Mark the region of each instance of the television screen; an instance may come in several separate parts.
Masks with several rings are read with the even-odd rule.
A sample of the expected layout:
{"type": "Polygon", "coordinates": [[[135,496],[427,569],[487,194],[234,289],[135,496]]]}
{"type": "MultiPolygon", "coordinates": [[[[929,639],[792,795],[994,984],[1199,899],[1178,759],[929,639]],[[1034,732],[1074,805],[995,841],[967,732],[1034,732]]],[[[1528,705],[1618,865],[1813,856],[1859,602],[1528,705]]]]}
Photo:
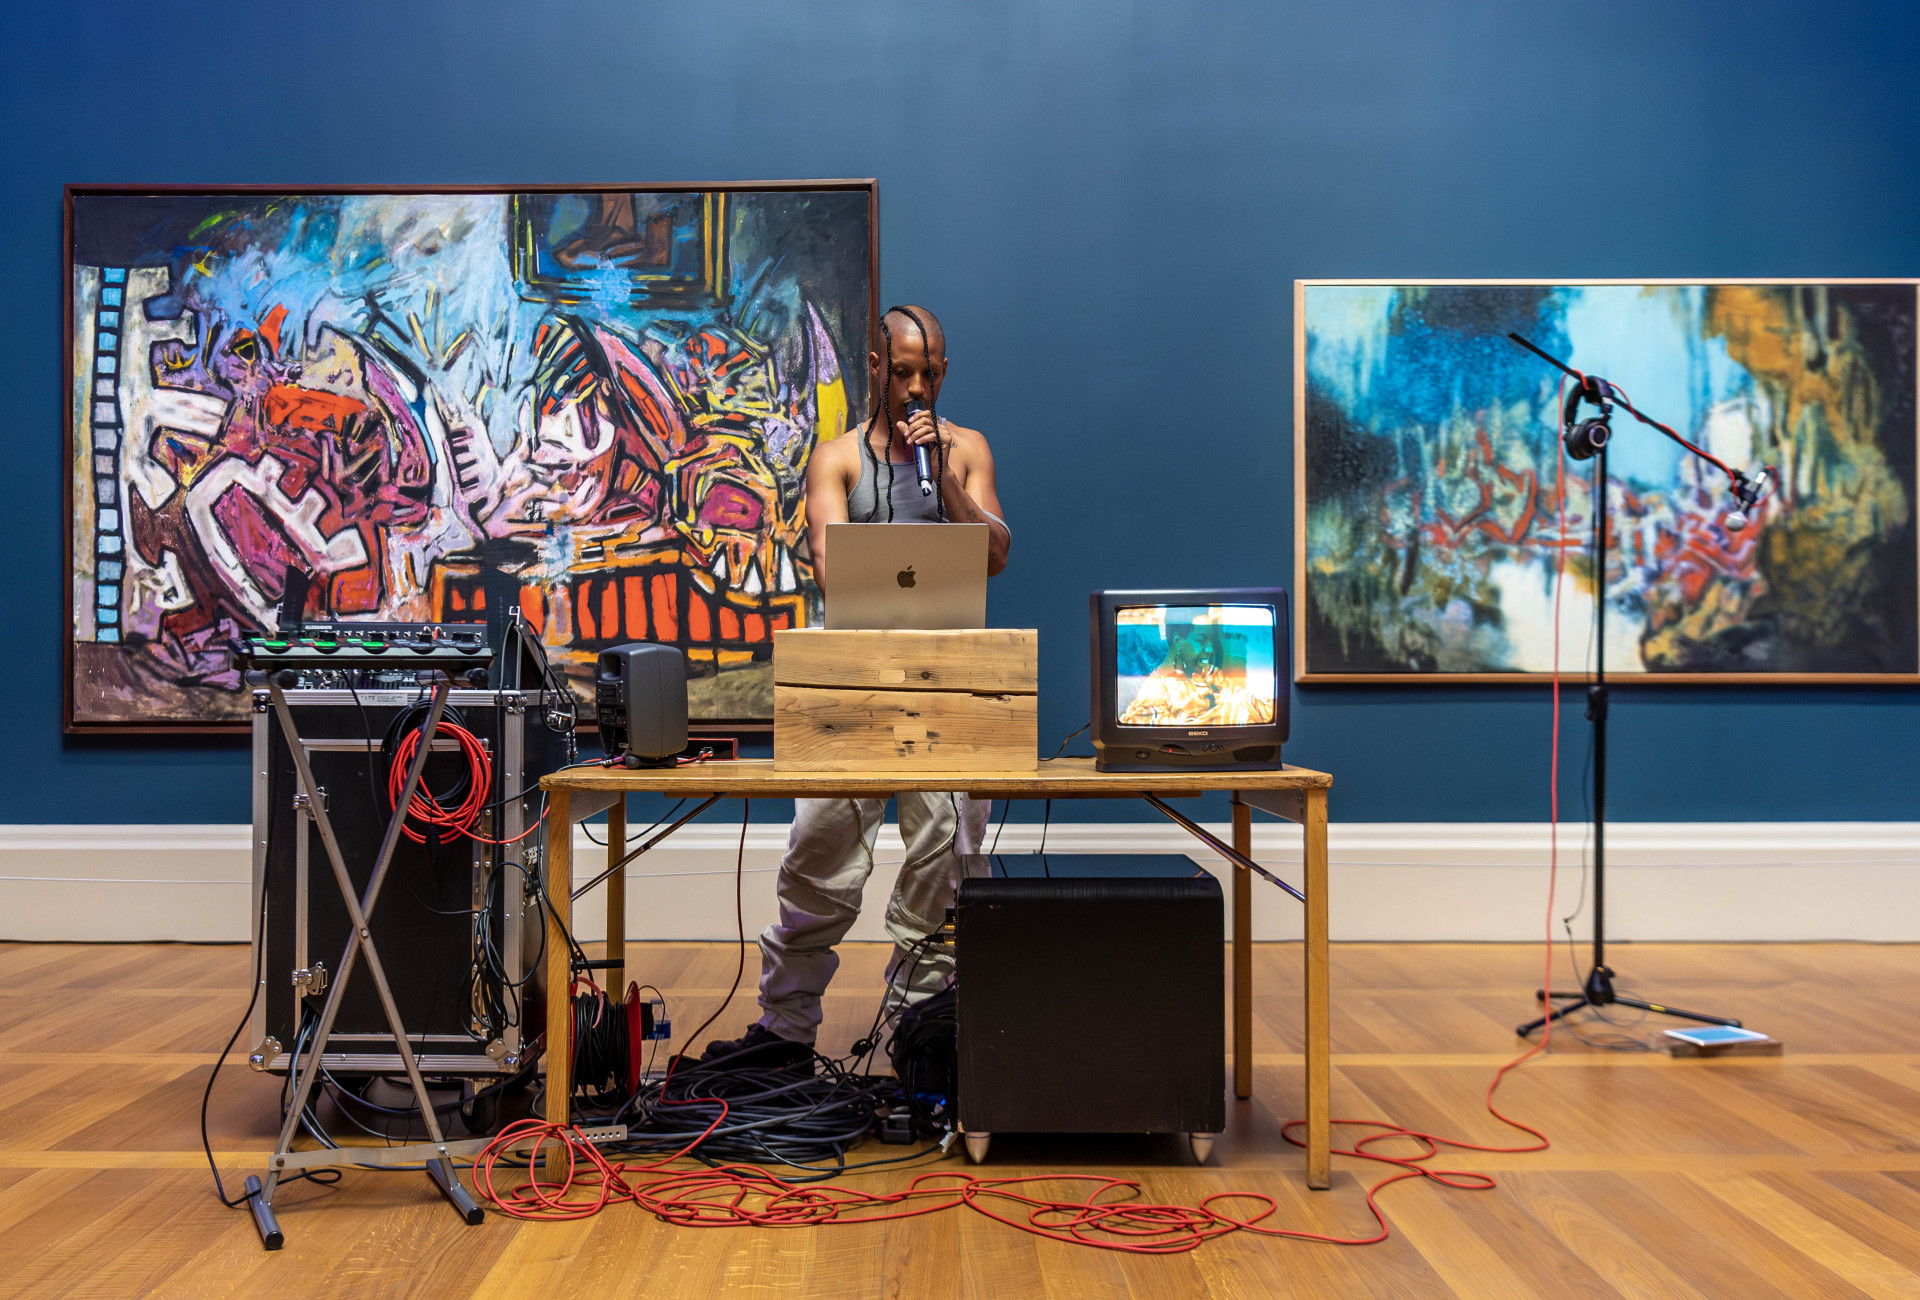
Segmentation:
{"type": "Polygon", "coordinates": [[[1157,605],[1122,606],[1115,611],[1116,699],[1119,726],[1228,726],[1273,723],[1279,684],[1275,658],[1276,610],[1270,605],[1249,604],[1157,605]]]}

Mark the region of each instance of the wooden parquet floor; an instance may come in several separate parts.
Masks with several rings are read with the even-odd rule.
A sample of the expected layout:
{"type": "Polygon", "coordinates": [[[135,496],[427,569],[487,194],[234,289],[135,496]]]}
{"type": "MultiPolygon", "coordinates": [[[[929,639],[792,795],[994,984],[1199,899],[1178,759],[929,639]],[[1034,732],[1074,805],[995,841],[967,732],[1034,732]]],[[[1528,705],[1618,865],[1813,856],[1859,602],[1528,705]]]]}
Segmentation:
{"type": "MultiPolygon", "coordinates": [[[[652,1296],[765,1295],[951,1297],[1087,1296],[1702,1297],[1915,1297],[1920,1285],[1920,947],[1856,945],[1622,945],[1610,955],[1623,980],[1679,1004],[1738,1015],[1787,1042],[1785,1058],[1702,1062],[1597,1050],[1557,1035],[1554,1054],[1511,1075],[1500,1102],[1552,1136],[1552,1149],[1531,1155],[1450,1153],[1441,1163],[1493,1173],[1497,1190],[1471,1193],[1410,1181],[1382,1193],[1393,1236],[1382,1246],[1347,1248],[1233,1235],[1176,1257],[1129,1257],[1042,1241],[964,1210],[897,1223],[824,1229],[703,1230],[668,1227],[625,1205],[578,1224],[460,1223],[422,1175],[350,1172],[337,1188],[292,1184],[278,1202],[288,1246],[265,1254],[245,1213],[217,1205],[198,1145],[197,1107],[212,1059],[244,1004],[248,955],[237,947],[0,945],[0,1296],[652,1296]]],[[[1351,944],[1334,947],[1334,1115],[1378,1118],[1503,1146],[1513,1140],[1481,1106],[1493,1068],[1510,1057],[1540,973],[1537,948],[1493,945],[1351,944]]],[[[996,1139],[991,1173],[1098,1169],[1142,1180],[1151,1199],[1188,1202],[1229,1187],[1272,1194],[1284,1223],[1346,1234],[1369,1228],[1361,1194],[1384,1167],[1337,1156],[1332,1191],[1305,1191],[1299,1154],[1278,1131],[1299,1107],[1298,947],[1259,946],[1256,1096],[1234,1106],[1211,1167],[1182,1166],[1173,1139],[996,1139]]],[[[229,1064],[216,1090],[211,1140],[233,1187],[274,1139],[278,1081],[229,1064]]],[[[691,1030],[717,1003],[735,972],[732,945],[634,945],[629,966],[668,992],[676,1024],[691,1030]]],[[[874,945],[848,947],[821,1045],[842,1050],[872,1016],[884,953],[874,945]]],[[[751,970],[745,992],[714,1032],[739,1033],[752,1017],[751,970]]],[[[870,1173],[853,1181],[872,1190],[900,1186],[906,1175],[870,1173]]]]}

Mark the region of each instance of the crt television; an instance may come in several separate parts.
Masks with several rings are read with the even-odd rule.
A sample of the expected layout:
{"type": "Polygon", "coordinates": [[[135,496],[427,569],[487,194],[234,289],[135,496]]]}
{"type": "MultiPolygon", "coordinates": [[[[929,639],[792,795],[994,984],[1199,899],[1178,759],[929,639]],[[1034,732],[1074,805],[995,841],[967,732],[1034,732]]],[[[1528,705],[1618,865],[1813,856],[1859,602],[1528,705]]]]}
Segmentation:
{"type": "Polygon", "coordinates": [[[1099,771],[1229,771],[1279,768],[1288,730],[1288,687],[1291,675],[1287,593],[1278,587],[1094,592],[1091,597],[1092,741],[1099,771]]]}

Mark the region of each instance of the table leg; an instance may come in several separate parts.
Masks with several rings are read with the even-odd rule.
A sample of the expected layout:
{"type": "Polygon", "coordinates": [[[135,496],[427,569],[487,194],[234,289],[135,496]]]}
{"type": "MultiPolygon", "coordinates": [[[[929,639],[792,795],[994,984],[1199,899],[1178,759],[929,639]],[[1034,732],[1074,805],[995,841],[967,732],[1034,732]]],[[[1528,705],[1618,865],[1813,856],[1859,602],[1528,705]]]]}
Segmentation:
{"type": "MultiPolygon", "coordinates": [[[[569,791],[557,788],[548,792],[546,847],[542,876],[550,908],[546,921],[546,1062],[545,1116],[549,1124],[570,1124],[571,1064],[571,955],[565,928],[571,921],[571,854],[573,827],[569,791]]],[[[547,1177],[564,1178],[566,1162],[565,1151],[550,1148],[547,1157],[547,1177]]]]}
{"type": "Polygon", "coordinates": [[[620,863],[626,852],[626,801],[624,796],[617,800],[608,811],[607,830],[608,860],[607,898],[606,959],[616,964],[606,968],[603,985],[612,1001],[619,1004],[624,998],[627,982],[624,965],[626,901],[626,869],[620,863]]]}
{"type": "Polygon", "coordinates": [[[1310,1188],[1327,1189],[1331,1181],[1329,1108],[1330,1070],[1330,977],[1328,912],[1327,796],[1324,789],[1307,790],[1303,817],[1305,878],[1305,1060],[1307,1119],[1307,1181],[1310,1188]]]}
{"type": "MultiPolygon", "coordinates": [[[[1243,866],[1233,865],[1232,870],[1232,1011],[1234,1067],[1234,1093],[1237,1098],[1246,1099],[1252,1095],[1253,1065],[1252,1024],[1251,872],[1243,866]]],[[[1252,858],[1251,807],[1236,800],[1232,806],[1233,850],[1245,857],[1252,858]]]]}

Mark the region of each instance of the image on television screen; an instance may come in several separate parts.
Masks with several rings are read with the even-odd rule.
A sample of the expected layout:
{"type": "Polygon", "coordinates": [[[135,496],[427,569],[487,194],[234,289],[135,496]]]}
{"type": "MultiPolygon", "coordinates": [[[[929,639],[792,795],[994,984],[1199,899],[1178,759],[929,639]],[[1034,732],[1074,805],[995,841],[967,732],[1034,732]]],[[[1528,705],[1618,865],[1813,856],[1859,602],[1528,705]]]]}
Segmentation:
{"type": "Polygon", "coordinates": [[[1278,683],[1275,660],[1275,609],[1267,605],[1147,605],[1123,607],[1115,611],[1116,701],[1120,726],[1233,726],[1273,723],[1278,683]]]}

